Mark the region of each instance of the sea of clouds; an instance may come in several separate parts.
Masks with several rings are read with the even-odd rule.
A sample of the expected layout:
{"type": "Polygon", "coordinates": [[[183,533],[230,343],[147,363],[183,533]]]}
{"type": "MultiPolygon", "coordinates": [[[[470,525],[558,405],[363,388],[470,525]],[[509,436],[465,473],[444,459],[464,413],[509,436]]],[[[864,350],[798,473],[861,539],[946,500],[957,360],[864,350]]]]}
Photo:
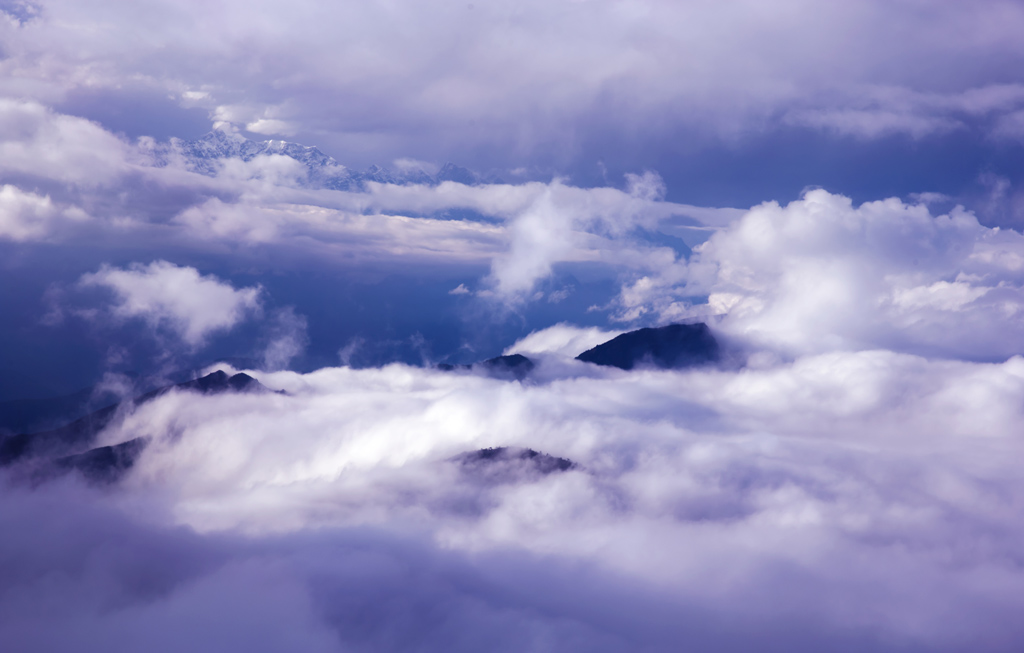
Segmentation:
{"type": "Polygon", "coordinates": [[[984,363],[931,359],[885,350],[812,354],[784,363],[733,370],[637,371],[602,370],[555,353],[540,356],[536,374],[524,383],[397,365],[374,369],[330,368],[308,374],[256,373],[263,383],[283,394],[200,395],[177,391],[143,405],[101,435],[103,444],[144,436],[151,441],[128,477],[117,487],[92,489],[71,476],[33,489],[9,483],[0,502],[4,536],[1,552],[0,633],[19,650],[223,648],[341,650],[678,650],[680,644],[737,651],[759,644],[773,650],[1016,650],[1023,635],[1015,618],[1024,588],[1019,550],[1024,360],[984,363]],[[459,453],[493,445],[528,447],[574,460],[574,469],[543,475],[527,466],[480,471],[451,460],[459,453]]]}
{"type": "MultiPolygon", "coordinates": [[[[914,143],[949,134],[1017,148],[1024,133],[1024,87],[1018,81],[1024,18],[1019,3],[818,2],[612,2],[376,3],[0,0],[0,271],[12,287],[34,270],[73,270],[39,296],[36,328],[132,325],[168,362],[180,351],[198,356],[216,336],[261,324],[265,348],[252,375],[273,392],[206,395],[176,390],[124,411],[99,435],[99,445],[146,437],[149,445],[119,484],[94,486],[73,473],[40,483],[0,470],[0,649],[15,651],[1018,651],[1024,648],[1024,519],[1024,238],[1018,230],[1021,192],[993,172],[1005,213],[976,214],[935,193],[862,202],[812,187],[794,201],[743,207],[702,207],[668,201],[661,177],[647,170],[591,188],[538,172],[586,157],[586,147],[604,138],[651,147],[684,134],[725,146],[765,130],[805,129],[843,144],[898,136],[914,143]],[[481,330],[539,304],[558,305],[567,290],[545,284],[566,266],[599,271],[613,282],[603,327],[557,323],[503,345],[537,363],[524,381],[398,363],[358,369],[343,348],[336,365],[303,374],[287,368],[309,342],[308,319],[257,281],[238,283],[203,266],[211,262],[270,275],[300,262],[330,278],[341,270],[392,269],[415,275],[450,266],[475,272],[446,292],[479,308],[481,330]],[[189,166],[180,140],[148,136],[156,125],[171,135],[194,109],[225,134],[292,138],[352,155],[356,166],[384,157],[475,157],[484,164],[537,163],[496,183],[368,184],[354,192],[313,188],[302,164],[279,153],[189,166]],[[601,368],[573,357],[637,325],[705,320],[727,354],[720,365],[681,370],[601,368]],[[466,466],[462,454],[489,447],[523,447],[573,461],[572,468],[546,474],[523,460],[466,466]],[[132,128],[131,110],[172,107],[171,117],[132,128]]],[[[125,378],[110,376],[104,386],[130,394],[125,378]]]]}
{"type": "MultiPolygon", "coordinates": [[[[1016,231],[985,227],[964,209],[934,216],[926,205],[891,199],[854,206],[849,199],[816,189],[784,207],[770,202],[745,211],[707,212],[709,236],[688,258],[629,238],[636,223],[653,229],[681,210],[639,190],[578,189],[556,182],[522,186],[372,187],[360,200],[456,197],[502,219],[485,225],[499,244],[477,292],[480,301],[523,303],[555,262],[588,255],[622,271],[617,310],[668,320],[706,318],[729,353],[722,365],[684,370],[617,370],[575,361],[574,355],[621,332],[559,324],[532,334],[506,350],[531,355],[538,367],[522,382],[399,364],[361,370],[339,365],[310,373],[249,371],[276,393],[208,395],[173,391],[127,413],[100,435],[100,445],[147,437],[150,445],[119,485],[95,488],[72,476],[30,488],[9,479],[0,502],[0,638],[18,650],[182,650],[680,650],[1016,650],[1024,639],[1017,615],[1024,593],[1020,550],[1024,400],[1022,301],[1024,239],[1016,231]],[[466,467],[457,455],[498,445],[529,448],[574,461],[572,469],[544,475],[527,464],[466,467]]],[[[110,290],[105,319],[141,320],[163,338],[189,348],[259,312],[261,292],[163,260],[86,273],[79,285],[110,290]]],[[[485,258],[474,233],[451,247],[485,258]]],[[[434,229],[432,218],[404,217],[402,229],[434,229]]],[[[328,247],[370,247],[327,237],[328,247]]],[[[331,233],[328,220],[302,233],[331,233]]],[[[332,191],[341,203],[360,195],[332,191]]]]}

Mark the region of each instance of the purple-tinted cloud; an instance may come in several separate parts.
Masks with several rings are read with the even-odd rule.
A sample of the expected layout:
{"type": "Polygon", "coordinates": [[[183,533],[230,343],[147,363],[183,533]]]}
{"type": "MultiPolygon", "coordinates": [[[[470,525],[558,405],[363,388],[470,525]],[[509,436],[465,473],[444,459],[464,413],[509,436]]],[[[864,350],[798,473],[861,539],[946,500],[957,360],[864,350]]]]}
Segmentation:
{"type": "Polygon", "coordinates": [[[166,328],[188,345],[194,347],[201,345],[213,333],[230,329],[260,307],[260,288],[236,289],[213,276],[201,276],[195,268],[180,267],[166,261],[155,261],[147,265],[136,264],[125,270],[105,266],[96,272],[84,275],[79,283],[84,287],[101,287],[112,291],[115,299],[109,311],[117,319],[142,319],[153,329],[166,328]]]}
{"type": "Polygon", "coordinates": [[[4,94],[54,101],[77,89],[144,89],[208,111],[212,119],[270,137],[319,136],[316,140],[365,162],[365,156],[456,156],[481,147],[509,149],[516,158],[570,151],[604,129],[651,138],[667,128],[688,126],[729,138],[781,120],[871,138],[894,132],[920,137],[976,124],[1002,138],[1008,115],[1024,103],[1016,74],[1023,54],[1018,37],[1024,18],[1018,3],[1002,0],[966,5],[959,3],[870,2],[839,6],[801,0],[715,3],[645,1],[625,4],[607,1],[464,4],[370,3],[326,7],[318,3],[149,3],[144,13],[117,2],[72,2],[49,0],[32,22],[7,25],[4,94]]]}
{"type": "Polygon", "coordinates": [[[755,642],[804,650],[869,647],[873,650],[1013,650],[1024,635],[1013,617],[1024,590],[1016,553],[1021,527],[1014,510],[1023,489],[1016,472],[1024,379],[1019,356],[1001,364],[946,362],[878,351],[811,356],[761,369],[627,372],[600,369],[558,353],[538,355],[538,377],[525,384],[402,366],[259,375],[263,383],[285,394],[200,395],[176,391],[140,406],[106,431],[105,443],[141,436],[151,441],[124,485],[97,493],[67,481],[5,493],[0,514],[5,521],[5,580],[0,632],[31,649],[59,648],[67,640],[130,649],[138,639],[174,628],[167,647],[184,645],[199,631],[231,644],[258,640],[271,651],[294,642],[324,651],[356,645],[385,650],[490,646],[560,648],[582,642],[595,650],[675,650],[682,641],[728,650],[755,642]],[[503,476],[478,475],[450,459],[457,453],[498,444],[532,447],[570,458],[578,467],[546,475],[513,470],[503,476]]]}
{"type": "Polygon", "coordinates": [[[947,215],[933,216],[924,205],[907,205],[895,198],[854,207],[849,199],[815,189],[784,208],[773,202],[754,208],[735,224],[714,234],[689,261],[676,262],[623,288],[620,298],[626,316],[657,310],[664,319],[684,315],[720,315],[722,330],[741,338],[780,351],[797,352],[879,348],[944,356],[1000,360],[1024,350],[1020,319],[1024,306],[1024,240],[1017,231],[982,227],[974,216],[958,207],[947,215]],[[708,305],[695,305],[679,297],[709,294],[708,305]]]}

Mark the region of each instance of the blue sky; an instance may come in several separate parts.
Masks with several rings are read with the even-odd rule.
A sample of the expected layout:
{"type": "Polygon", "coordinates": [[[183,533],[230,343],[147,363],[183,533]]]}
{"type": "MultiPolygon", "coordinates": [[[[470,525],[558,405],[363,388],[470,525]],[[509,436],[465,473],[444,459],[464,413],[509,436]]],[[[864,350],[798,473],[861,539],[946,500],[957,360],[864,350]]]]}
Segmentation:
{"type": "Polygon", "coordinates": [[[0,638],[30,650],[245,647],[249,650],[677,650],[683,644],[703,650],[1019,650],[1024,633],[1013,617],[1024,595],[1019,563],[1021,422],[1024,396],[1024,6],[1014,1],[629,0],[281,2],[277,0],[0,0],[0,402],[87,392],[91,408],[213,367],[247,371],[280,393],[269,399],[172,393],[123,416],[100,436],[105,445],[145,436],[151,443],[124,484],[99,491],[73,479],[26,489],[12,473],[0,505],[0,532],[21,532],[0,554],[0,638]],[[572,360],[581,351],[632,328],[704,321],[731,353],[721,368],[619,373],[572,360]],[[575,460],[573,472],[511,483],[465,476],[450,461],[462,451],[520,445],[575,460]],[[518,351],[539,362],[523,383],[436,369],[518,351]]]}

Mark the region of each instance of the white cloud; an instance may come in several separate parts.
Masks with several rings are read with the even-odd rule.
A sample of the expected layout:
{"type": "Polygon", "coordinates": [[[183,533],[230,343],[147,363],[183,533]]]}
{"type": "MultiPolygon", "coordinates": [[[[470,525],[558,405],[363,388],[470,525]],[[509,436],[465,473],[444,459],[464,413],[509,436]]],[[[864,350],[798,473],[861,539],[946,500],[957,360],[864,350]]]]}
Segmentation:
{"type": "Polygon", "coordinates": [[[0,171],[21,177],[28,175],[56,194],[10,210],[5,224],[8,239],[68,241],[83,234],[130,244],[201,246],[217,241],[233,248],[274,247],[327,261],[401,260],[406,262],[491,263],[492,273],[486,281],[501,300],[515,303],[534,295],[534,286],[559,263],[589,261],[627,269],[652,270],[667,253],[653,254],[648,246],[620,237],[636,227],[651,228],[686,216],[712,226],[724,225],[742,213],[735,209],[708,208],[662,201],[663,184],[657,174],[627,175],[627,189],[572,187],[563,181],[468,185],[448,181],[436,186],[368,183],[365,193],[305,189],[307,169],[293,158],[274,154],[245,160],[230,157],[212,161],[213,177],[189,171],[178,149],[144,137],[130,144],[88,121],[60,114],[30,102],[7,102],[8,131],[0,135],[0,149],[8,155],[0,163],[0,171]],[[474,211],[488,220],[433,218],[434,214],[454,209],[474,211]],[[80,229],[66,229],[75,220],[80,229]]]}
{"type": "Polygon", "coordinates": [[[126,269],[103,266],[98,272],[85,274],[80,281],[81,286],[103,287],[113,291],[116,298],[110,312],[119,319],[141,318],[154,328],[167,327],[191,347],[201,346],[212,333],[229,330],[259,308],[261,289],[257,287],[237,289],[211,275],[203,276],[194,268],[177,266],[166,261],[155,261],[147,265],[135,264],[126,269]]]}
{"type": "Polygon", "coordinates": [[[582,328],[566,323],[561,323],[533,332],[518,341],[503,351],[505,355],[518,353],[529,354],[553,353],[572,358],[585,351],[610,340],[624,332],[606,330],[595,327],[582,328]]]}
{"type": "Polygon", "coordinates": [[[627,316],[653,311],[664,319],[686,315],[721,314],[720,329],[757,345],[794,353],[854,349],[883,348],[953,357],[1000,360],[1024,350],[1024,238],[1016,231],[982,227],[972,215],[958,208],[947,215],[932,216],[926,206],[905,204],[895,198],[854,207],[849,199],[817,189],[785,207],[770,202],[754,208],[741,220],[713,235],[688,262],[678,262],[624,287],[620,301],[627,316]],[[709,295],[708,304],[695,306],[679,298],[686,295],[709,295]]]}
{"type": "Polygon", "coordinates": [[[81,118],[58,114],[38,103],[0,97],[0,173],[26,175],[56,180],[73,185],[93,186],[111,182],[130,169],[128,162],[132,154],[128,145],[96,124],[81,118]]]}
{"type": "Polygon", "coordinates": [[[13,185],[3,184],[0,188],[0,239],[9,239],[15,241],[41,240],[50,236],[59,228],[89,221],[89,216],[76,207],[61,208],[48,197],[24,191],[13,185]]]}
{"type": "Polygon", "coordinates": [[[481,222],[419,218],[387,214],[367,214],[309,204],[253,199],[230,203],[214,198],[200,205],[188,208],[173,219],[187,235],[195,240],[214,239],[231,243],[268,244],[287,249],[296,249],[326,260],[341,255],[348,261],[363,260],[447,261],[485,261],[502,250],[504,232],[501,227],[481,222]]]}
{"type": "Polygon", "coordinates": [[[573,258],[574,243],[573,222],[577,218],[569,207],[558,207],[553,200],[554,190],[550,190],[538,199],[534,205],[517,217],[510,227],[510,250],[508,254],[495,260],[492,267],[493,280],[497,291],[504,296],[512,297],[529,293],[537,281],[548,276],[551,272],[553,263],[573,258]]]}
{"type": "Polygon", "coordinates": [[[299,249],[327,260],[341,255],[350,260],[385,259],[492,262],[491,283],[503,299],[513,302],[532,295],[533,286],[559,262],[597,261],[615,266],[646,269],[654,265],[646,248],[615,240],[635,227],[651,227],[686,216],[712,226],[725,225],[742,213],[735,209],[708,208],[662,201],[664,186],[657,174],[627,175],[627,189],[572,187],[563,181],[468,185],[448,181],[436,186],[368,183],[365,193],[304,189],[308,170],[294,158],[273,154],[244,159],[226,158],[213,161],[214,177],[189,172],[179,150],[145,137],[131,144],[86,120],[56,113],[36,103],[7,101],[0,109],[7,112],[6,132],[0,133],[0,172],[19,177],[30,176],[56,193],[49,201],[58,207],[81,205],[81,209],[53,208],[60,220],[22,217],[9,219],[9,238],[65,240],[80,232],[55,228],[85,214],[98,216],[81,225],[90,234],[133,244],[175,242],[195,245],[217,240],[234,247],[268,245],[299,249]],[[469,209],[492,221],[436,219],[428,216],[453,209],[469,209]]]}
{"type": "Polygon", "coordinates": [[[393,161],[394,168],[403,173],[409,174],[418,172],[429,175],[435,175],[439,172],[440,168],[436,163],[434,163],[407,158],[400,158],[393,161]]]}
{"type": "Polygon", "coordinates": [[[546,186],[525,206],[508,217],[508,252],[493,259],[488,280],[499,297],[513,303],[531,296],[537,282],[549,276],[555,264],[567,262],[597,262],[626,269],[647,269],[673,263],[678,257],[666,247],[656,252],[648,245],[632,241],[628,236],[635,228],[653,228],[666,219],[679,214],[691,215],[714,224],[734,217],[737,212],[730,209],[702,209],[658,200],[665,189],[659,176],[649,172],[642,175],[629,175],[627,192],[611,188],[580,189],[567,186],[557,180],[546,186]]]}
{"type": "Polygon", "coordinates": [[[286,121],[273,119],[262,118],[246,124],[246,130],[254,133],[270,135],[294,136],[298,131],[297,127],[286,121]]]}
{"type": "Polygon", "coordinates": [[[218,161],[218,180],[230,182],[250,182],[249,186],[256,190],[261,186],[272,187],[276,186],[297,187],[304,181],[307,174],[307,170],[304,165],[292,158],[282,155],[259,155],[247,161],[237,158],[228,158],[218,161]]]}

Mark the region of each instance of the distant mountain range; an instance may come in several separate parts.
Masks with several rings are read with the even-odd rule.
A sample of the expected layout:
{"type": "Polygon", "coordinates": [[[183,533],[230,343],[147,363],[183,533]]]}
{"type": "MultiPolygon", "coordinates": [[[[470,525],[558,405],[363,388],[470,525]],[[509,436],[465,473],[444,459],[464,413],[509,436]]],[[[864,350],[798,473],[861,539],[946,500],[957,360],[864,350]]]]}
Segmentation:
{"type": "MultiPolygon", "coordinates": [[[[43,397],[0,400],[0,436],[49,430],[84,416],[115,401],[116,396],[99,386],[91,386],[66,395],[43,397]]],[[[189,381],[196,378],[196,369],[182,369],[175,371],[162,373],[159,378],[147,378],[130,371],[123,375],[134,385],[135,394],[140,397],[153,390],[189,381]]],[[[259,360],[241,357],[221,357],[216,360],[204,362],[203,368],[222,363],[238,369],[257,369],[260,364],[259,360]]]]}
{"type": "MultiPolygon", "coordinates": [[[[229,375],[221,370],[200,378],[159,388],[130,400],[102,408],[60,427],[44,431],[0,437],[0,467],[18,465],[27,468],[31,478],[43,479],[75,470],[92,482],[115,482],[130,469],[147,444],[145,436],[110,446],[95,447],[97,436],[120,416],[142,404],[173,390],[210,394],[228,392],[272,392],[256,379],[244,373],[229,375]]],[[[657,328],[644,328],[624,334],[580,354],[577,359],[585,362],[628,370],[640,367],[683,368],[717,363],[721,357],[719,345],[705,324],[675,324],[657,328]]],[[[527,470],[543,474],[570,469],[575,463],[527,449],[497,447],[466,453],[456,459],[469,469],[488,469],[487,474],[497,474],[496,469],[527,470]]],[[[536,367],[535,362],[519,353],[489,359],[473,365],[438,365],[444,371],[479,371],[489,376],[509,381],[524,381],[536,367]]]]}
{"type": "MultiPolygon", "coordinates": [[[[677,369],[718,363],[723,355],[720,346],[705,323],[691,324],[675,324],[653,328],[645,328],[625,333],[580,354],[575,359],[585,362],[628,370],[640,367],[650,367],[662,369],[677,369]]],[[[535,367],[535,362],[521,354],[512,354],[489,359],[470,365],[439,364],[437,368],[446,371],[464,371],[479,370],[489,376],[510,380],[524,380],[535,367]]]]}
{"type": "Polygon", "coordinates": [[[302,185],[307,188],[352,191],[364,191],[367,182],[436,185],[448,181],[471,185],[483,183],[502,183],[498,178],[484,178],[472,171],[449,162],[443,165],[435,175],[418,168],[401,169],[385,168],[374,165],[362,171],[352,170],[314,147],[280,140],[254,141],[237,134],[214,130],[196,140],[184,141],[175,139],[167,149],[160,153],[159,160],[165,165],[173,156],[180,156],[191,171],[214,177],[221,169],[225,160],[234,159],[248,162],[260,156],[278,155],[290,158],[302,164],[307,171],[302,185]]]}

